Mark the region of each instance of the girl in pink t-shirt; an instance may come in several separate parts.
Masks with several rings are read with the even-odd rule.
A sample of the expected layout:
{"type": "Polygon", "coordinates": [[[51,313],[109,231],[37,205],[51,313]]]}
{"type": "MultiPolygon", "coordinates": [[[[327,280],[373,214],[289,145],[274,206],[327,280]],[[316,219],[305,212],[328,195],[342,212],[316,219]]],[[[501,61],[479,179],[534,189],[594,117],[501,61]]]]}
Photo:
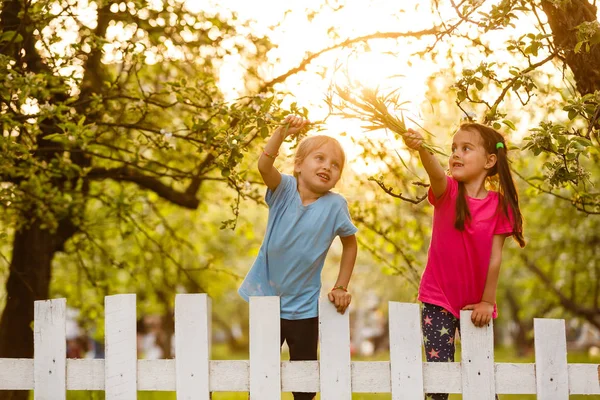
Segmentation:
{"type": "MultiPolygon", "coordinates": [[[[483,327],[496,317],[496,292],[504,242],[507,236],[512,236],[522,248],[525,244],[522,232],[523,219],[519,208],[518,197],[508,163],[505,140],[502,135],[490,127],[475,123],[462,124],[454,136],[449,164],[449,177],[433,154],[422,147],[423,137],[412,129],[403,139],[409,148],[418,150],[421,160],[430,179],[429,200],[434,207],[432,235],[427,264],[422,277],[419,290],[419,300],[423,302],[422,315],[422,326],[427,362],[454,362],[454,337],[459,325],[460,310],[472,310],[472,322],[479,327],[483,327]],[[485,182],[496,180],[497,191],[488,190],[485,182]]],[[[449,394],[429,394],[427,399],[446,400],[449,394]]]]}

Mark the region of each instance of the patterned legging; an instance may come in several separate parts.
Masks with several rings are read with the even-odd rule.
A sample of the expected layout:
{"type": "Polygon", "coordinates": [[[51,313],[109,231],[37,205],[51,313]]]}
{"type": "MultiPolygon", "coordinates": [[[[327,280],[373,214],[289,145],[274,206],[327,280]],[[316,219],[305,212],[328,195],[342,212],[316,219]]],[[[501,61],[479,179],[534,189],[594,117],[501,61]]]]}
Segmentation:
{"type": "MultiPolygon", "coordinates": [[[[422,330],[427,362],[454,362],[455,358],[455,340],[457,330],[460,334],[460,320],[451,313],[442,307],[427,303],[423,303],[422,314],[422,330]]],[[[426,395],[426,400],[447,400],[449,395],[440,393],[426,395]]],[[[497,394],[495,399],[498,400],[497,394]]]]}

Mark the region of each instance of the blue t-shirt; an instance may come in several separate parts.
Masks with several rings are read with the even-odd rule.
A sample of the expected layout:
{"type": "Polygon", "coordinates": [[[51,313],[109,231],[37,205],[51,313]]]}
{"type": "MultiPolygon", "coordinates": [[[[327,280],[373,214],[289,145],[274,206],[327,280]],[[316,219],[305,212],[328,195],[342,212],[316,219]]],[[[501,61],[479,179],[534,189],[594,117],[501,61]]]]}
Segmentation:
{"type": "Polygon", "coordinates": [[[282,180],[274,192],[267,190],[266,201],[269,207],[269,214],[267,230],[257,258],[238,291],[247,302],[250,296],[280,296],[281,318],[293,320],[318,317],[318,299],[321,286],[321,273],[328,250],[336,236],[346,237],[356,233],[357,229],[351,221],[346,200],[341,195],[329,192],[307,206],[303,205],[298,191],[296,178],[289,175],[282,175],[282,180]]]}

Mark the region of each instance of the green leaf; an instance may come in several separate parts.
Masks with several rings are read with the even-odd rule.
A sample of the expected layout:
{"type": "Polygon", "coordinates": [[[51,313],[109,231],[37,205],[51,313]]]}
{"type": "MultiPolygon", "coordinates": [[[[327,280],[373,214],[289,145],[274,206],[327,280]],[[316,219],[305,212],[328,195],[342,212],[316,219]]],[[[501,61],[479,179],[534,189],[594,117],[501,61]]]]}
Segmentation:
{"type": "Polygon", "coordinates": [[[19,43],[23,41],[23,37],[15,31],[4,31],[0,36],[0,43],[4,42],[8,42],[19,43]]]}
{"type": "Polygon", "coordinates": [[[266,99],[264,103],[262,104],[261,109],[262,112],[266,112],[269,111],[270,108],[273,101],[274,97],[269,97],[271,98],[266,99]]]}
{"type": "Polygon", "coordinates": [[[592,146],[592,144],[591,140],[588,139],[583,137],[576,137],[572,139],[572,141],[577,143],[581,145],[581,146],[585,148],[586,147],[592,146]]]}
{"type": "Polygon", "coordinates": [[[260,129],[260,134],[262,138],[264,138],[268,137],[269,133],[269,128],[266,126],[262,126],[260,129]]]}
{"type": "Polygon", "coordinates": [[[55,134],[50,134],[43,137],[44,140],[47,140],[56,143],[68,143],[69,141],[68,136],[62,133],[53,133],[55,134]]]}
{"type": "Polygon", "coordinates": [[[506,119],[502,121],[505,125],[507,125],[510,129],[515,130],[516,130],[516,126],[514,124],[511,120],[506,119]]]}

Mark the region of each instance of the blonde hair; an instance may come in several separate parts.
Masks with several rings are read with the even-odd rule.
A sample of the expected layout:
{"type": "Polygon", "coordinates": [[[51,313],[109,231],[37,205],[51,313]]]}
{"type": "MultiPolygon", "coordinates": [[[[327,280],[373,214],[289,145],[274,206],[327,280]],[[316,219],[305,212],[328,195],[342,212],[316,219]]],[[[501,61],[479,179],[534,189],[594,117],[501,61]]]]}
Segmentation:
{"type": "MultiPolygon", "coordinates": [[[[312,152],[318,149],[324,145],[330,143],[334,145],[340,152],[342,158],[341,163],[340,169],[340,173],[342,172],[345,164],[345,153],[340,143],[334,138],[329,136],[321,135],[317,135],[315,136],[311,136],[306,138],[301,141],[296,152],[294,160],[294,165],[298,165],[302,163],[305,158],[312,152]]],[[[298,175],[297,172],[294,169],[294,175],[297,179],[298,175]]]]}

